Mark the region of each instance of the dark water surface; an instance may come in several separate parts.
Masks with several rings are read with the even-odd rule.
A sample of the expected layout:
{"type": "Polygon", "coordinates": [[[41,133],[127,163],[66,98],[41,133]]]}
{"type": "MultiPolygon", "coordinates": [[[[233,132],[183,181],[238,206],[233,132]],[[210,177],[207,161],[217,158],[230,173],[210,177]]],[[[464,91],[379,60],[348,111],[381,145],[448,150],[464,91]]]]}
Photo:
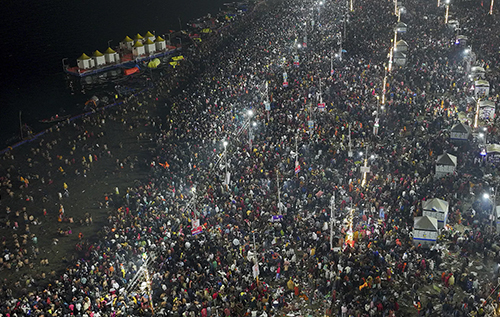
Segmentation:
{"type": "Polygon", "coordinates": [[[70,92],[66,76],[62,71],[62,59],[67,58],[71,65],[76,64],[76,59],[84,52],[89,55],[97,49],[103,52],[107,47],[108,40],[112,40],[111,46],[115,46],[127,35],[131,37],[138,33],[144,35],[148,30],[159,35],[167,33],[171,30],[179,30],[179,17],[184,28],[189,20],[211,13],[217,13],[228,0],[187,0],[183,1],[163,0],[132,1],[128,0],[91,0],[79,1],[57,0],[43,1],[21,0],[3,0],[0,12],[0,33],[2,44],[0,54],[2,63],[0,70],[0,148],[5,148],[7,140],[19,135],[19,111],[22,111],[22,121],[30,125],[36,133],[45,127],[37,121],[60,113],[75,114],[82,112],[85,101],[92,97],[93,91],[87,91],[83,95],[78,88],[73,96],[70,92]]]}

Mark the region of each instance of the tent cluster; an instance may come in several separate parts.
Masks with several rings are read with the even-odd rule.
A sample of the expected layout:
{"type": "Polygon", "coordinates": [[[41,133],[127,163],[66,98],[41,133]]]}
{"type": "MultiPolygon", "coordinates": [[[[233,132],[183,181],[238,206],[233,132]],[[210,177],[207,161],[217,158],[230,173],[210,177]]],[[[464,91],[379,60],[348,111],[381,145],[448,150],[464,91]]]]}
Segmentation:
{"type": "Polygon", "coordinates": [[[164,52],[167,48],[167,43],[162,37],[153,35],[152,33],[148,31],[145,36],[140,35],[139,33],[135,35],[133,39],[127,36],[120,42],[118,52],[109,47],[107,49],[104,54],[97,50],[93,53],[91,57],[84,53],[77,59],[78,68],[86,70],[87,69],[113,64],[139,57],[150,55],[159,52],[164,52]]]}

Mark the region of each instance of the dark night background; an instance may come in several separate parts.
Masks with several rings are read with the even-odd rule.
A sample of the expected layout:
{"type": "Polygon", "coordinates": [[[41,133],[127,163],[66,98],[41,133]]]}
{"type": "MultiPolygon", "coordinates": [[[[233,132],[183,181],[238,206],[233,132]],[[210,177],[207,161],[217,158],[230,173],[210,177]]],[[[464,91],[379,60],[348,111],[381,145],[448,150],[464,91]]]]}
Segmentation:
{"type": "Polygon", "coordinates": [[[144,35],[148,30],[159,35],[167,33],[170,29],[179,30],[179,17],[184,28],[189,20],[203,16],[209,12],[213,14],[219,11],[228,0],[185,0],[181,1],[165,0],[148,0],[144,1],[116,0],[3,0],[0,12],[1,58],[2,63],[0,73],[0,149],[5,147],[5,141],[19,134],[19,111],[22,111],[23,122],[28,123],[37,132],[44,127],[37,122],[65,110],[67,114],[75,114],[80,112],[84,102],[92,97],[90,93],[83,95],[79,93],[71,95],[61,62],[63,58],[67,58],[71,65],[76,65],[76,59],[84,52],[89,55],[97,49],[103,52],[107,47],[108,40],[112,40],[111,47],[115,46],[127,35],[132,37],[137,33],[144,35]]]}

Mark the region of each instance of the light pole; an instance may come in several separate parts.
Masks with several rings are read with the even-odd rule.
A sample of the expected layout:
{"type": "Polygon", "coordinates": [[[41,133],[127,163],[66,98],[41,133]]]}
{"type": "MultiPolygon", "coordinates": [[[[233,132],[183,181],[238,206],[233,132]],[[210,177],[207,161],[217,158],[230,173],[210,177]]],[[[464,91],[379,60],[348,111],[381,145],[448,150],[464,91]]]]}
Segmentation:
{"type": "Polygon", "coordinates": [[[449,23],[448,22],[449,12],[450,0],[446,0],[446,4],[445,19],[445,24],[449,23]]]}
{"type": "Polygon", "coordinates": [[[368,148],[369,150],[368,144],[365,152],[365,156],[364,165],[362,169],[363,171],[363,178],[361,184],[362,188],[363,187],[366,185],[366,181],[368,170],[369,170],[368,165],[368,148]]]}
{"type": "Polygon", "coordinates": [[[251,122],[251,124],[249,126],[249,147],[251,152],[253,148],[253,139],[254,137],[253,132],[253,128],[257,126],[257,123],[255,122],[251,122]]]}
{"type": "Polygon", "coordinates": [[[493,192],[493,197],[490,197],[490,194],[486,193],[482,194],[485,199],[491,200],[490,201],[492,204],[491,212],[490,217],[490,224],[493,228],[493,225],[495,217],[496,201],[496,197],[497,187],[493,188],[490,189],[495,192],[493,192]]]}
{"type": "Polygon", "coordinates": [[[476,110],[474,122],[474,128],[477,128],[478,126],[479,117],[480,105],[480,98],[478,98],[476,108],[476,110]]]}
{"type": "Polygon", "coordinates": [[[223,142],[224,149],[225,171],[225,177],[224,182],[226,185],[227,186],[229,185],[227,181],[228,170],[227,153],[227,148],[228,142],[226,141],[223,142]]]}
{"type": "Polygon", "coordinates": [[[383,80],[383,84],[382,97],[382,101],[381,99],[382,106],[385,105],[386,86],[387,84],[387,74],[388,68],[384,65],[385,72],[383,80]]]}
{"type": "Polygon", "coordinates": [[[390,50],[389,57],[389,61],[388,72],[391,72],[392,70],[393,58],[393,54],[394,46],[392,46],[390,50]]]}
{"type": "Polygon", "coordinates": [[[278,202],[278,209],[280,213],[281,216],[282,214],[282,208],[281,199],[280,190],[279,173],[279,169],[277,169],[276,178],[277,176],[277,186],[278,202]]]}
{"type": "Polygon", "coordinates": [[[251,121],[253,114],[253,109],[252,111],[251,109],[247,111],[248,119],[248,124],[247,122],[248,128],[248,137],[249,147],[251,150],[252,146],[252,130],[251,132],[252,126],[251,121]]]}
{"type": "Polygon", "coordinates": [[[492,15],[493,10],[494,0],[491,0],[490,5],[489,15],[492,15]]]}
{"type": "Polygon", "coordinates": [[[377,107],[375,120],[374,125],[373,132],[375,136],[378,134],[379,122],[379,116],[380,106],[379,97],[380,96],[376,95],[377,103],[377,107]]]}
{"type": "Polygon", "coordinates": [[[330,203],[331,214],[330,217],[330,250],[333,250],[333,233],[334,217],[335,199],[335,192],[334,192],[331,198],[330,203]]]}

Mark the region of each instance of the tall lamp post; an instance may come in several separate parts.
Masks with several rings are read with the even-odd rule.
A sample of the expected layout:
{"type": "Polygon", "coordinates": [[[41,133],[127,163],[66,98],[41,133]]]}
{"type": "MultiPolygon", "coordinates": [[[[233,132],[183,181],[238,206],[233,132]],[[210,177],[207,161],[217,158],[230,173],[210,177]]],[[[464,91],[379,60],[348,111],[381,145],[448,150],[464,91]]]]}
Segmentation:
{"type": "Polygon", "coordinates": [[[492,15],[493,10],[494,0],[491,0],[490,5],[489,15],[492,15]]]}
{"type": "Polygon", "coordinates": [[[446,4],[445,19],[445,24],[449,23],[448,22],[449,12],[450,0],[446,0],[446,4]]]}
{"type": "Polygon", "coordinates": [[[227,155],[227,148],[228,142],[226,141],[223,142],[224,150],[224,158],[225,164],[224,162],[225,168],[225,175],[224,182],[226,185],[227,186],[229,185],[227,181],[228,170],[227,155]]]}
{"type": "Polygon", "coordinates": [[[251,109],[247,111],[248,119],[248,132],[249,144],[250,150],[252,147],[252,140],[251,142],[252,136],[252,124],[251,120],[253,116],[253,109],[252,111],[251,109]]]}

